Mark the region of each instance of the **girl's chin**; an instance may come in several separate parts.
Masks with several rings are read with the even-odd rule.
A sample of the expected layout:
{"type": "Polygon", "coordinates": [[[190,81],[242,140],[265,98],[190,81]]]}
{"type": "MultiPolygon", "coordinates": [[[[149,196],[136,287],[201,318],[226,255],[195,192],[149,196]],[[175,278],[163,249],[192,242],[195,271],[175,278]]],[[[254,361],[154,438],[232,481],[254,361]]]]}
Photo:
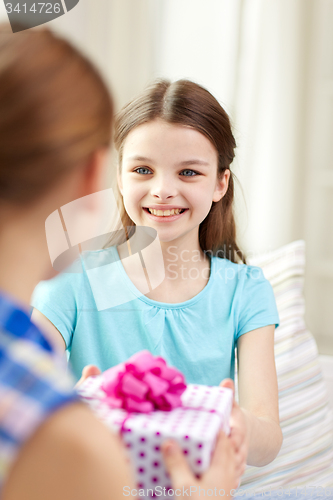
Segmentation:
{"type": "Polygon", "coordinates": [[[167,243],[179,238],[180,234],[175,234],[175,231],[170,228],[163,227],[159,227],[157,226],[152,222],[140,220],[135,220],[133,217],[132,219],[136,226],[141,227],[149,227],[155,230],[156,231],[160,242],[164,242],[167,243]]]}
{"type": "Polygon", "coordinates": [[[155,228],[157,232],[158,237],[161,244],[167,244],[179,242],[184,236],[186,235],[173,232],[171,234],[171,230],[170,232],[159,230],[155,228]]]}

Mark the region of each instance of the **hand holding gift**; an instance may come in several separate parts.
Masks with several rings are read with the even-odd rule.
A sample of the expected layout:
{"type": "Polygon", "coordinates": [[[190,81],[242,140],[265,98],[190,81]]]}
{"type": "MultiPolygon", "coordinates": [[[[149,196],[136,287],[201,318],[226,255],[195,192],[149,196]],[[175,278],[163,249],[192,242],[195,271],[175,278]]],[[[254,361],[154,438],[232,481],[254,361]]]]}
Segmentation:
{"type": "Polygon", "coordinates": [[[147,351],[143,351],[130,358],[127,362],[112,368],[97,377],[90,377],[77,388],[82,398],[87,401],[100,419],[104,421],[109,428],[121,433],[123,442],[128,449],[131,461],[137,480],[137,487],[145,492],[145,497],[171,489],[170,477],[165,469],[161,450],[163,442],[169,438],[177,442],[193,474],[201,475],[208,469],[220,428],[229,435],[229,418],[233,401],[232,389],[227,388],[190,385],[186,387],[183,375],[176,368],[168,367],[162,358],[153,356],[147,351]]]}
{"type": "Polygon", "coordinates": [[[176,496],[186,496],[186,491],[191,493],[191,500],[202,499],[203,491],[208,492],[210,490],[216,491],[216,496],[220,496],[231,497],[230,491],[235,490],[238,486],[239,478],[236,469],[236,453],[232,441],[221,430],[217,439],[216,445],[209,469],[199,478],[195,477],[182,453],[181,448],[175,442],[166,441],[162,446],[163,459],[171,480],[172,486],[176,496]]]}

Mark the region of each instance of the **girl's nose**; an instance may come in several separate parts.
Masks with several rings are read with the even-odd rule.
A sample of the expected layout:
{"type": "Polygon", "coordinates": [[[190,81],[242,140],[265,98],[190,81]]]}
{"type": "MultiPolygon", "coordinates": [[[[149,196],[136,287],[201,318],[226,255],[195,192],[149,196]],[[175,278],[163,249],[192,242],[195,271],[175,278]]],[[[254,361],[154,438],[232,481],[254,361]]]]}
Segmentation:
{"type": "Polygon", "coordinates": [[[177,193],[175,184],[169,179],[167,179],[164,177],[159,179],[156,179],[153,183],[151,189],[151,195],[156,198],[160,199],[161,201],[175,197],[177,193]]]}

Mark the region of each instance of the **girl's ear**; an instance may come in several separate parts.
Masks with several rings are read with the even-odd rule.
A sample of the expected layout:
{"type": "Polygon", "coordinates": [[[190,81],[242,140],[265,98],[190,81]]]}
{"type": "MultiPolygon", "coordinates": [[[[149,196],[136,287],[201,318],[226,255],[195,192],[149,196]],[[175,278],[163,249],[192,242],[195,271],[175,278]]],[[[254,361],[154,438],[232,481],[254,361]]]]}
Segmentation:
{"type": "Polygon", "coordinates": [[[117,182],[119,190],[121,194],[122,196],[123,194],[123,189],[121,176],[119,164],[117,166],[117,182]]]}
{"type": "Polygon", "coordinates": [[[109,150],[106,148],[102,148],[95,151],[87,163],[84,168],[81,169],[81,182],[78,183],[78,186],[76,196],[77,199],[97,192],[105,189],[106,185],[106,179],[107,165],[109,158],[109,150]]]}
{"type": "Polygon", "coordinates": [[[222,173],[222,175],[217,178],[215,191],[214,192],[212,201],[217,202],[221,200],[226,193],[228,188],[230,176],[230,171],[231,170],[227,169],[222,173]]]}

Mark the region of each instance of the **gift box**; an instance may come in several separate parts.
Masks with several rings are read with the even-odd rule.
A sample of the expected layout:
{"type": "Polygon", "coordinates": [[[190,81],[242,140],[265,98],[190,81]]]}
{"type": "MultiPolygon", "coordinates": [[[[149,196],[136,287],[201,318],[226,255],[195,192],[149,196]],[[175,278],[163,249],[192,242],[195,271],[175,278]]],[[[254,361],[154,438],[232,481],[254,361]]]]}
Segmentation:
{"type": "Polygon", "coordinates": [[[202,474],[209,466],[214,449],[218,432],[221,428],[228,436],[230,431],[229,421],[233,400],[232,389],[190,384],[186,386],[182,374],[174,368],[168,367],[162,358],[154,357],[146,350],[132,357],[125,363],[106,371],[100,376],[88,378],[78,389],[80,396],[91,408],[98,418],[112,430],[121,434],[123,442],[127,449],[134,471],[138,488],[143,490],[142,496],[148,497],[157,496],[171,488],[170,479],[164,467],[161,449],[162,442],[169,438],[178,442],[193,472],[198,475],[202,474]]]}

